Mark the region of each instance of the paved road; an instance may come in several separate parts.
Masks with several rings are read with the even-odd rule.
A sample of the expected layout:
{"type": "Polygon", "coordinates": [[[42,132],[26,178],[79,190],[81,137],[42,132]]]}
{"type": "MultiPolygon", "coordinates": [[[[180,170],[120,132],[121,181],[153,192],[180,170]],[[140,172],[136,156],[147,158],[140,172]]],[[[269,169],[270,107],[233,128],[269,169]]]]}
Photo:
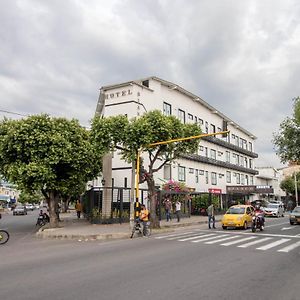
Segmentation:
{"type": "Polygon", "coordinates": [[[162,234],[146,238],[108,242],[84,242],[49,240],[40,240],[29,236],[29,231],[26,239],[16,239],[0,248],[0,300],[15,299],[38,299],[122,299],[126,300],[145,299],[186,299],[190,300],[209,299],[281,299],[288,300],[299,299],[300,264],[299,260],[300,246],[295,246],[300,240],[300,226],[290,226],[287,218],[268,219],[266,231],[253,234],[250,230],[208,230],[205,225],[196,227],[187,227],[168,234],[162,234]]]}

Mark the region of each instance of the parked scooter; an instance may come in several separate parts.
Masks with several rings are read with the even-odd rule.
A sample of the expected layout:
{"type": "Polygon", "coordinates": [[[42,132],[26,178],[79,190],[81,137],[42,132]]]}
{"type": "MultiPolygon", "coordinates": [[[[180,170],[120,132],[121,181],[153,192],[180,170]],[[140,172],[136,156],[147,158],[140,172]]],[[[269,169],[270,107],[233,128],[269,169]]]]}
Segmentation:
{"type": "Polygon", "coordinates": [[[264,231],[262,230],[264,230],[264,219],[263,215],[256,212],[254,216],[252,218],[252,228],[251,226],[252,232],[256,232],[256,230],[264,231]]]}

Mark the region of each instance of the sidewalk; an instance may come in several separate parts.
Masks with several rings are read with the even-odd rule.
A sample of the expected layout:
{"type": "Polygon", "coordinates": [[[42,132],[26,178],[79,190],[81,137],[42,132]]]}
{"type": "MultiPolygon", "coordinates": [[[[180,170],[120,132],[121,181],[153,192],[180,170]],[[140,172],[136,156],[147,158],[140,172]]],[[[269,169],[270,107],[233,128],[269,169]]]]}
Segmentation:
{"type": "MultiPolygon", "coordinates": [[[[50,228],[42,227],[36,234],[38,238],[72,239],[80,241],[99,240],[122,239],[130,238],[131,230],[129,223],[115,224],[92,224],[84,219],[77,219],[75,211],[70,213],[62,213],[60,217],[62,221],[59,228],[50,228]]],[[[152,234],[175,231],[174,230],[179,227],[183,227],[207,223],[207,216],[192,216],[189,218],[182,218],[179,223],[175,218],[169,222],[162,220],[160,224],[162,228],[152,230],[152,234]]],[[[217,215],[216,218],[216,223],[220,222],[221,216],[217,215]]]]}

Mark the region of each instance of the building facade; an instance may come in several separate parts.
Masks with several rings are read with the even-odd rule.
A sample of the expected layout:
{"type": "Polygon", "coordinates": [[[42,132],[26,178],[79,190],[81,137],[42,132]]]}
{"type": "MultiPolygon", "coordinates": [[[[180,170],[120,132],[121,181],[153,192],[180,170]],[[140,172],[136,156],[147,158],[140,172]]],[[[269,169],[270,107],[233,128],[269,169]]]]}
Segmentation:
{"type": "MultiPolygon", "coordinates": [[[[122,114],[130,118],[137,117],[151,110],[161,110],[164,114],[177,116],[184,123],[198,123],[203,133],[214,133],[229,130],[229,134],[225,136],[219,135],[201,138],[200,145],[197,153],[190,155],[182,155],[181,159],[165,167],[155,174],[156,185],[160,185],[170,179],[183,182],[197,192],[208,192],[217,194],[246,195],[251,197],[251,192],[235,193],[233,187],[242,187],[255,186],[255,176],[258,172],[255,168],[255,160],[258,156],[255,152],[255,144],[256,137],[251,133],[210,105],[198,96],[171,82],[155,77],[150,77],[144,79],[126,82],[109,86],[105,86],[100,89],[100,94],[97,105],[96,114],[110,116],[122,114]]],[[[130,165],[121,160],[118,153],[113,153],[111,183],[104,180],[107,185],[126,187],[131,187],[132,170],[130,165]]],[[[103,179],[99,178],[94,184],[100,186],[103,179]]],[[[108,176],[104,173],[104,179],[108,176]]]]}

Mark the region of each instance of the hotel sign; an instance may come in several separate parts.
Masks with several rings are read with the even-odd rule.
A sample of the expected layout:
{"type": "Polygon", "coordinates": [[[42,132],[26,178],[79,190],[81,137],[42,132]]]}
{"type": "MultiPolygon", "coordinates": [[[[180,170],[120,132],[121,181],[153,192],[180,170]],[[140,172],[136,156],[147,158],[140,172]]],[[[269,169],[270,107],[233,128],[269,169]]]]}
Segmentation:
{"type": "Polygon", "coordinates": [[[131,95],[132,95],[132,90],[128,89],[129,90],[122,90],[117,92],[111,93],[109,93],[105,94],[105,99],[113,99],[126,96],[131,95]]]}
{"type": "Polygon", "coordinates": [[[250,185],[248,186],[228,186],[226,187],[227,193],[232,194],[236,193],[243,194],[249,194],[254,193],[263,194],[267,194],[274,193],[274,189],[270,186],[260,186],[250,185]]]}
{"type": "Polygon", "coordinates": [[[214,194],[222,194],[222,190],[217,188],[210,188],[208,189],[209,193],[214,194]]]}

